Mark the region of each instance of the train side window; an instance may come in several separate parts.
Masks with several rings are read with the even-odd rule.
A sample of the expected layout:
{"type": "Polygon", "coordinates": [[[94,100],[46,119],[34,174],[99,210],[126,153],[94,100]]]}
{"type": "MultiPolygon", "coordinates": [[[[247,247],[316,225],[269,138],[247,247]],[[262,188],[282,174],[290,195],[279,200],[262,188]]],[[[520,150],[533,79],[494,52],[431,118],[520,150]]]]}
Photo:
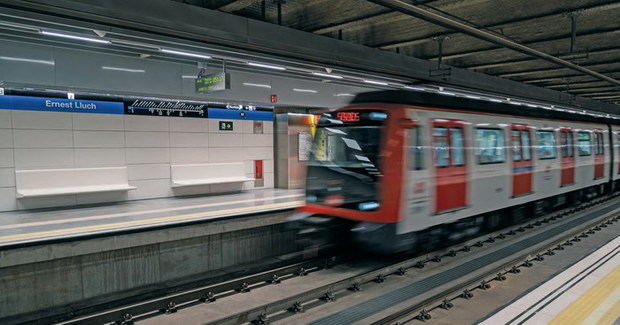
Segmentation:
{"type": "Polygon", "coordinates": [[[537,140],[536,148],[536,152],[539,159],[554,159],[556,156],[556,144],[555,135],[553,131],[544,131],[540,130],[536,132],[536,142],[537,140]]]}
{"type": "Polygon", "coordinates": [[[504,131],[501,129],[484,129],[476,129],[476,139],[477,143],[476,152],[480,164],[484,164],[501,163],[505,161],[504,146],[504,131]]]}
{"type": "Polygon", "coordinates": [[[409,150],[409,170],[421,170],[424,168],[423,153],[423,148],[421,134],[422,136],[421,127],[417,127],[410,129],[409,134],[410,143],[409,150]]]}
{"type": "Polygon", "coordinates": [[[513,161],[521,161],[522,158],[521,145],[522,147],[520,134],[521,132],[518,130],[513,130],[511,131],[512,137],[512,143],[513,161]]]}
{"type": "Polygon", "coordinates": [[[603,134],[601,133],[596,133],[596,150],[595,154],[598,155],[603,155],[604,153],[603,134]]]}
{"type": "Polygon", "coordinates": [[[578,132],[577,137],[578,143],[577,147],[579,156],[590,156],[591,154],[591,140],[590,133],[588,132],[578,132]]]}
{"type": "Polygon", "coordinates": [[[523,156],[523,160],[527,161],[531,160],[531,149],[530,132],[522,129],[521,134],[521,140],[523,156]]]}
{"type": "Polygon", "coordinates": [[[440,167],[447,167],[450,163],[449,141],[448,138],[448,129],[444,127],[433,127],[433,148],[434,152],[435,166],[440,167]]]}
{"type": "Polygon", "coordinates": [[[561,153],[562,157],[572,157],[574,156],[573,147],[573,135],[571,131],[560,131],[560,145],[561,153]]]}
{"type": "Polygon", "coordinates": [[[450,128],[451,140],[452,164],[454,166],[461,166],[465,165],[464,154],[464,150],[463,133],[462,128],[450,128]]]}

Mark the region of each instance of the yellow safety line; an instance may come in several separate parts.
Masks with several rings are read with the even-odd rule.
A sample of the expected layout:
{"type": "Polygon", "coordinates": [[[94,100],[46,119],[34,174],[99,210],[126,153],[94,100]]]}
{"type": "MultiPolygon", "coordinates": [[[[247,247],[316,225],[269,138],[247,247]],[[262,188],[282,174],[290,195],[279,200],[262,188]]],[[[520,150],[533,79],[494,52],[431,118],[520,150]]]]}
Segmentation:
{"type": "Polygon", "coordinates": [[[607,324],[611,325],[616,323],[615,322],[619,319],[620,319],[620,299],[618,299],[613,307],[608,310],[601,318],[597,323],[598,324],[607,324]]]}
{"type": "Polygon", "coordinates": [[[613,270],[600,280],[584,294],[574,301],[553,319],[549,324],[554,325],[580,324],[611,294],[620,286],[620,266],[616,266],[613,270]]]}
{"type": "Polygon", "coordinates": [[[299,206],[304,201],[293,201],[289,202],[269,204],[258,206],[238,208],[188,214],[154,218],[123,222],[89,226],[61,229],[48,231],[19,234],[4,236],[0,237],[0,242],[7,241],[14,241],[27,239],[66,235],[75,233],[97,231],[119,228],[125,228],[133,226],[142,226],[151,225],[164,222],[178,221],[182,221],[201,217],[205,218],[220,215],[240,214],[244,213],[255,212],[260,210],[293,207],[299,206]]]}

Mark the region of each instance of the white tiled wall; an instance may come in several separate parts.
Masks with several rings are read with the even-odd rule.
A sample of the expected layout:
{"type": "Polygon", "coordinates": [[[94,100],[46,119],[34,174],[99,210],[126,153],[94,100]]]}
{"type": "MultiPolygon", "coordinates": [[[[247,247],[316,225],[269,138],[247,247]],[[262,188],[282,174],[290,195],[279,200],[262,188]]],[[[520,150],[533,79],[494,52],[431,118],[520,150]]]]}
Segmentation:
{"type": "MultiPolygon", "coordinates": [[[[170,185],[170,164],[222,162],[244,162],[247,177],[254,177],[254,159],[263,159],[264,187],[273,187],[273,122],[263,122],[263,134],[254,134],[253,121],[234,120],[234,129],[230,131],[219,131],[219,120],[214,119],[68,113],[0,110],[0,211],[81,204],[87,204],[138,199],[225,192],[235,190],[225,185],[215,185],[173,190],[170,185]],[[129,183],[139,188],[127,193],[99,193],[24,199],[15,199],[15,170],[33,169],[106,167],[128,166],[129,183]]],[[[246,182],[244,189],[254,188],[254,182],[246,182]]]]}

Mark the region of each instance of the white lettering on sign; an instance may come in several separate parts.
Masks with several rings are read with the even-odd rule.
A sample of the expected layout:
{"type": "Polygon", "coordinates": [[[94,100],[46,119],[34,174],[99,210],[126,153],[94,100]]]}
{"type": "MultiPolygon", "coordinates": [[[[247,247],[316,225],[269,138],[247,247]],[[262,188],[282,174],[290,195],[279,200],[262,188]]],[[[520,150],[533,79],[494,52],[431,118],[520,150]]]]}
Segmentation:
{"type": "Polygon", "coordinates": [[[46,100],[45,102],[45,106],[51,108],[58,108],[71,109],[76,108],[74,109],[91,110],[96,110],[97,108],[96,104],[92,103],[72,102],[58,102],[51,100],[46,100]]]}

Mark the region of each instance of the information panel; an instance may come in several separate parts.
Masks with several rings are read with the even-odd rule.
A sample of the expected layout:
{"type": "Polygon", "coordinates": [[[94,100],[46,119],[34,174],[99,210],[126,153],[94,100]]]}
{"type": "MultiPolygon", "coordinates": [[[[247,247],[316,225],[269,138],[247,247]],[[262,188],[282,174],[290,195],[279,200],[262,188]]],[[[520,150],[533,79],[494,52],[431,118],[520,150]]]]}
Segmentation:
{"type": "Polygon", "coordinates": [[[223,90],[230,89],[230,74],[222,72],[220,73],[211,74],[199,76],[195,81],[196,92],[204,94],[223,90]]]}

